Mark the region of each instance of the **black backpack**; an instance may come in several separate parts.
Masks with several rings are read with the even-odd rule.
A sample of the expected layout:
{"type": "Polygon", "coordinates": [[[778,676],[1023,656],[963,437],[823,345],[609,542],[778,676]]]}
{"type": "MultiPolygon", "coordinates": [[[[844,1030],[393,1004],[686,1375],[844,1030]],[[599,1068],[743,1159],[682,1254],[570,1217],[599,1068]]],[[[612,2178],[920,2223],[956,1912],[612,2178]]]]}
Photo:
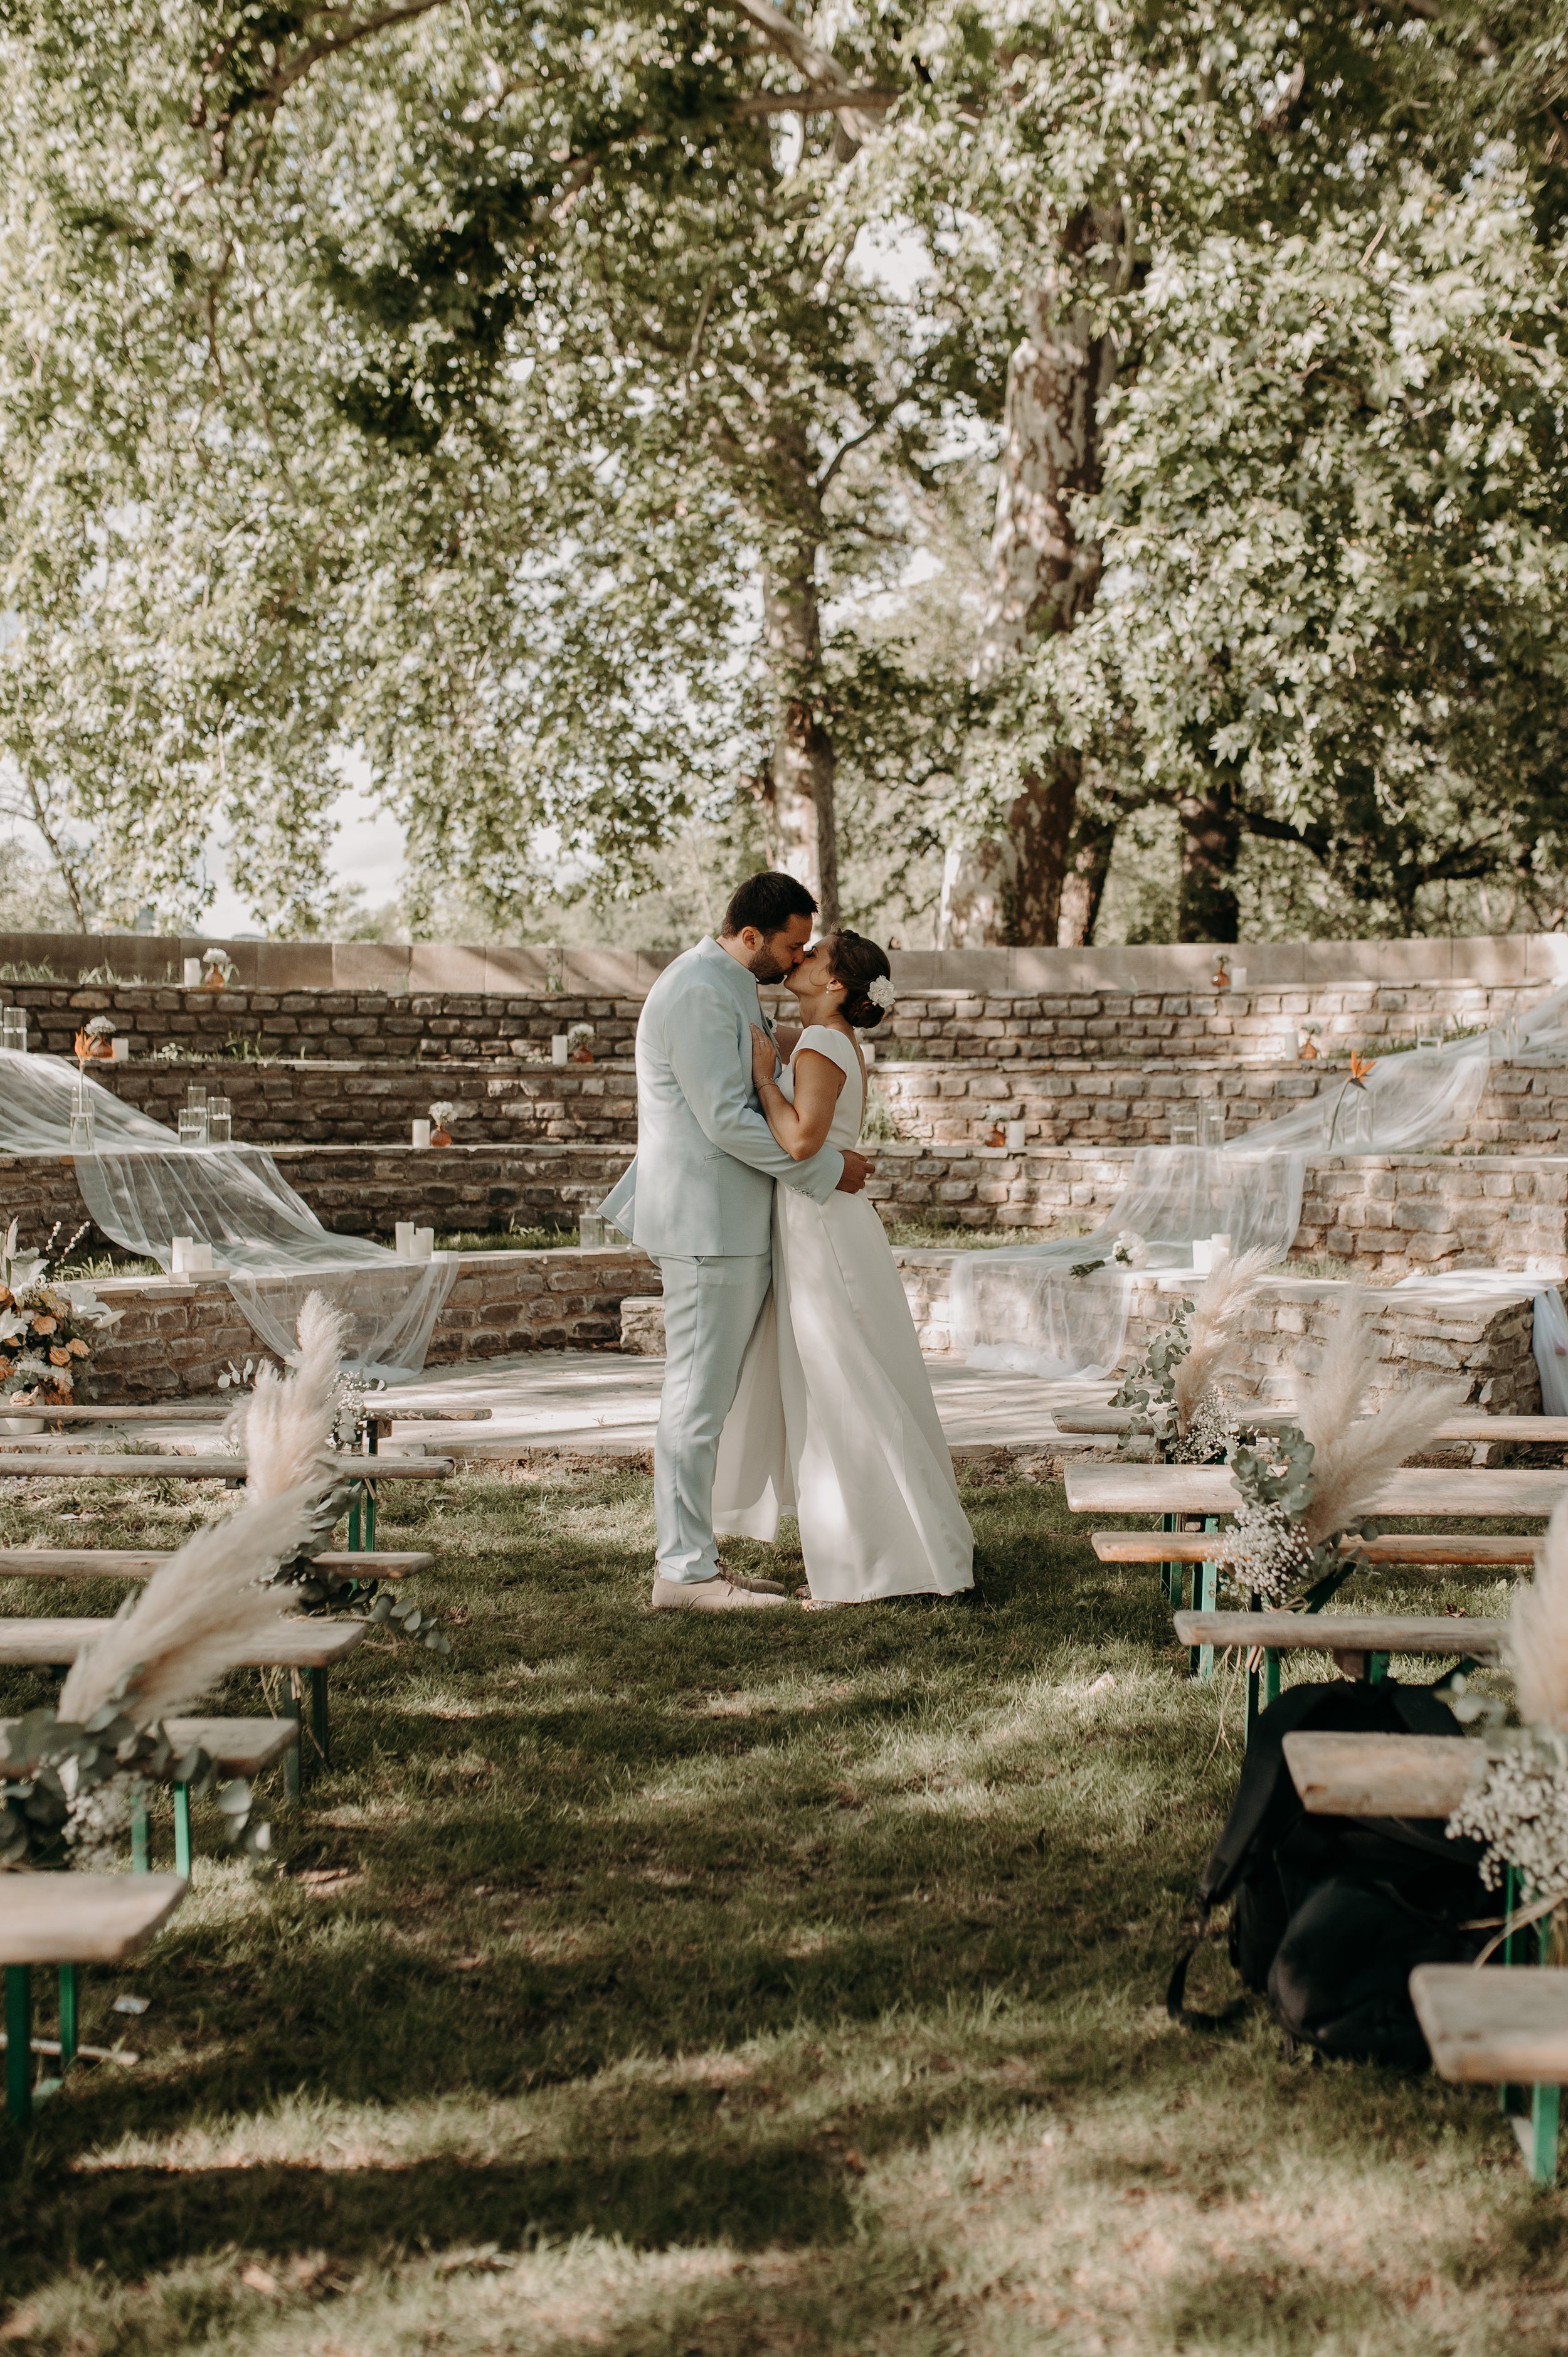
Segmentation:
{"type": "Polygon", "coordinates": [[[1410,1973],[1417,1964],[1473,1961],[1486,1932],[1465,1928],[1497,1910],[1478,1878],[1479,1845],[1447,1840],[1442,1823],[1308,1815],[1295,1791],[1282,1749],[1285,1735],[1303,1730],[1462,1736],[1458,1722],[1435,1692],[1406,1684],[1336,1682],[1293,1686],[1259,1717],[1249,1740],[1236,1801],[1197,1885],[1197,1933],[1176,1966],[1167,1993],[1167,2011],[1187,2027],[1213,2026],[1223,2018],[1189,2013],[1184,2004],[1186,1974],[1213,1906],[1232,1900],[1228,1953],[1246,1987],[1263,1995],[1288,2035],[1328,2053],[1423,2069],[1430,2057],[1407,1992],[1410,1973]]]}

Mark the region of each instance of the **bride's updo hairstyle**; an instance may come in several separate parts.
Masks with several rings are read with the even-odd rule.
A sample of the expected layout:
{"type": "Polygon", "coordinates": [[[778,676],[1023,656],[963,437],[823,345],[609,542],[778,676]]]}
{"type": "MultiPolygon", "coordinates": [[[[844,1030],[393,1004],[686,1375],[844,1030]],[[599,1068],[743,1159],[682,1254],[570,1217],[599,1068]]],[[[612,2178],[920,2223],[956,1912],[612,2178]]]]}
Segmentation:
{"type": "Polygon", "coordinates": [[[871,1029],[880,1023],[887,1006],[893,1004],[891,989],[886,995],[886,1006],[868,995],[874,982],[890,980],[890,964],[886,953],[875,942],[845,929],[828,935],[825,944],[832,977],[844,985],[845,995],[841,1010],[845,1019],[856,1029],[871,1029]]]}

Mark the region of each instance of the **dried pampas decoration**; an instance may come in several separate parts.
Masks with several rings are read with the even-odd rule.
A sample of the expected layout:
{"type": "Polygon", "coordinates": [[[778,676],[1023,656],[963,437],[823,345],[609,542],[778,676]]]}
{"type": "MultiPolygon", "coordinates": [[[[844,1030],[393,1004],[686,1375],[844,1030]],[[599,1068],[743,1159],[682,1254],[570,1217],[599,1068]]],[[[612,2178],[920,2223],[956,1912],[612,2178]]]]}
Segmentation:
{"type": "Polygon", "coordinates": [[[1431,1448],[1443,1423],[1459,1408],[1467,1394],[1466,1384],[1424,1385],[1398,1392],[1380,1405],[1375,1415],[1353,1422],[1381,1355],[1363,1293],[1354,1287],[1339,1308],[1316,1371],[1299,1386],[1296,1412],[1298,1428],[1313,1447],[1311,1499],[1302,1518],[1301,1531],[1312,1548],[1358,1525],[1390,1477],[1407,1458],[1431,1448]]]}
{"type": "Polygon", "coordinates": [[[1568,1734],[1568,1499],[1555,1507],[1542,1541],[1535,1577],[1514,1590],[1508,1652],[1516,1685],[1520,1719],[1529,1725],[1568,1734]]]}
{"type": "Polygon", "coordinates": [[[1172,1372],[1177,1433],[1186,1438],[1203,1403],[1240,1372],[1240,1319],[1280,1256],[1275,1251],[1262,1246],[1236,1257],[1225,1254],[1196,1295],[1187,1322],[1189,1349],[1172,1372]]]}
{"type": "Polygon", "coordinates": [[[306,1296],[297,1320],[298,1355],[285,1376],[266,1363],[258,1371],[254,1389],[233,1422],[247,1461],[246,1495],[250,1503],[260,1503],[308,1486],[319,1493],[335,1486],[338,1470],[330,1444],[338,1412],[338,1372],[347,1320],[317,1292],[306,1296]]]}
{"type": "Polygon", "coordinates": [[[297,1491],[259,1507],[249,1507],[196,1534],[155,1574],[141,1595],[106,1627],[104,1635],[76,1658],[60,1694],[57,1716],[62,1721],[82,1725],[111,1701],[139,1728],[151,1727],[196,1700],[272,1631],[291,1599],[287,1590],[270,1584],[280,1564],[296,1553],[309,1527],[310,1493],[297,1491]]]}

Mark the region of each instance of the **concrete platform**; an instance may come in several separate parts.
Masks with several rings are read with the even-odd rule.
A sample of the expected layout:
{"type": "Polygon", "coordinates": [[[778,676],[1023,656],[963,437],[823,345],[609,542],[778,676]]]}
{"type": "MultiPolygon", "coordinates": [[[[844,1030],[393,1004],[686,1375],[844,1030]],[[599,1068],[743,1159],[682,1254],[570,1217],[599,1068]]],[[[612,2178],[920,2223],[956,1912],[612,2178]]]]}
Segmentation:
{"type": "MultiPolygon", "coordinates": [[[[652,1447],[663,1374],[663,1359],[607,1353],[553,1352],[526,1354],[450,1370],[429,1370],[421,1380],[422,1393],[456,1405],[489,1406],[491,1421],[467,1428],[440,1424],[399,1426],[399,1438],[421,1439],[458,1462],[510,1461],[545,1448],[625,1454],[640,1453],[652,1447]]],[[[1109,1383],[1057,1382],[929,1361],[928,1365],[944,1432],[954,1449],[1042,1447],[1080,1448],[1096,1443],[1058,1432],[1052,1410],[1101,1405],[1112,1387],[1109,1383]]]]}

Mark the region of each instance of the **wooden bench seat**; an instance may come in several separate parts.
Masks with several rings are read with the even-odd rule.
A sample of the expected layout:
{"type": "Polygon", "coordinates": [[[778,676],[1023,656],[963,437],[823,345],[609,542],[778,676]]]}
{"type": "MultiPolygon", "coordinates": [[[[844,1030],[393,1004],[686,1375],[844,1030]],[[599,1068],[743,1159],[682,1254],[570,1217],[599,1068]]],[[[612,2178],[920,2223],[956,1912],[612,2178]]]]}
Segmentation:
{"type": "MultiPolygon", "coordinates": [[[[1478,1518],[1548,1516],[1568,1491],[1568,1470],[1414,1468],[1393,1472],[1369,1511],[1380,1519],[1391,1515],[1478,1518]]],[[[1227,1467],[1100,1463],[1066,1468],[1067,1505],[1077,1513],[1231,1514],[1240,1506],[1240,1496],[1227,1467]]]]}
{"type": "Polygon", "coordinates": [[[187,1880],[178,1875],[130,1876],[72,1872],[45,1875],[6,1874],[0,1912],[0,1961],[5,1972],[7,2116],[17,2126],[28,2122],[35,2100],[55,2090],[58,2078],[33,2087],[33,1966],[46,1964],[60,1966],[60,2059],[62,2073],[77,2053],[77,1967],[88,1964],[118,1963],[140,1951],[164,1924],[187,1893],[187,1880]]]}
{"type": "MultiPolygon", "coordinates": [[[[0,1454],[0,1476],[17,1478],[60,1478],[75,1482],[84,1480],[242,1480],[248,1468],[244,1456],[231,1454],[191,1455],[171,1454],[144,1455],[74,1453],[62,1449],[52,1453],[42,1446],[25,1452],[9,1450],[0,1454]]],[[[356,1480],[443,1480],[451,1477],[455,1469],[451,1458],[368,1455],[347,1459],[356,1480]]]]}
{"type": "MultiPolygon", "coordinates": [[[[1369,1564],[1434,1567],[1533,1566],[1541,1543],[1534,1537],[1446,1536],[1435,1534],[1387,1534],[1375,1539],[1340,1541],[1341,1553],[1362,1555],[1369,1564]]],[[[1093,1531],[1090,1541],[1100,1560],[1128,1563],[1209,1562],[1224,1565],[1240,1559],[1240,1544],[1231,1532],[1189,1533],[1093,1531]]]]}
{"type": "MultiPolygon", "coordinates": [[[[1460,1412],[1444,1421],[1435,1437],[1434,1445],[1502,1441],[1568,1446],[1568,1417],[1493,1415],[1460,1412]]],[[[1125,1408],[1057,1410],[1053,1420],[1063,1434],[1117,1437],[1129,1429],[1132,1418],[1125,1408]]],[[[1240,1421],[1257,1429],[1276,1430],[1296,1422],[1296,1410],[1273,1405],[1263,1408],[1244,1401],[1233,1403],[1240,1421]]]]}
{"type": "Polygon", "coordinates": [[[1509,1623],[1497,1619],[1269,1611],[1178,1610],[1174,1620],[1180,1642],[1221,1650],[1237,1647],[1276,1652],[1294,1650],[1329,1652],[1347,1675],[1362,1678],[1370,1673],[1376,1657],[1397,1652],[1494,1660],[1501,1651],[1509,1623]]]}
{"type": "Polygon", "coordinates": [[[1451,2082],[1520,2087],[1530,2091],[1530,2113],[1511,2119],[1532,2177],[1542,2187],[1556,2182],[1560,2088],[1568,2082],[1568,1969],[1534,1966],[1478,1970],[1472,1966],[1425,1964],[1412,1973],[1409,1991],[1438,2073],[1451,2082]]]}
{"type": "MultiPolygon", "coordinates": [[[[235,1666],[249,1668],[324,1669],[341,1660],[363,1641],[368,1625],[364,1620],[282,1620],[274,1631],[243,1652],[235,1666]]],[[[45,1618],[0,1618],[0,1666],[53,1667],[68,1665],[111,1624],[105,1617],[45,1618]]]]}
{"type": "MultiPolygon", "coordinates": [[[[170,1551],[97,1549],[0,1548],[0,1577],[102,1578],[149,1578],[170,1559],[170,1551]]],[[[433,1567],[435,1558],[432,1553],[414,1551],[327,1551],[311,1555],[312,1564],[340,1577],[395,1580],[410,1577],[433,1567]]]]}
{"type": "Polygon", "coordinates": [[[1484,1744],[1439,1736],[1299,1731],[1283,1738],[1284,1759],[1304,1808],[1310,1813],[1377,1818],[1447,1819],[1460,1804],[1488,1757],[1484,1744]]]}
{"type": "MultiPolygon", "coordinates": [[[[244,1397],[244,1394],[232,1394],[226,1397],[200,1400],[178,1399],[161,1404],[78,1404],[22,1410],[23,1414],[45,1417],[52,1424],[161,1422],[204,1422],[221,1426],[244,1397]]],[[[490,1420],[494,1412],[489,1407],[444,1406],[413,1400],[400,1401],[395,1406],[378,1404],[373,1409],[367,1407],[367,1419],[380,1426],[409,1421],[474,1422],[490,1420]]]]}

